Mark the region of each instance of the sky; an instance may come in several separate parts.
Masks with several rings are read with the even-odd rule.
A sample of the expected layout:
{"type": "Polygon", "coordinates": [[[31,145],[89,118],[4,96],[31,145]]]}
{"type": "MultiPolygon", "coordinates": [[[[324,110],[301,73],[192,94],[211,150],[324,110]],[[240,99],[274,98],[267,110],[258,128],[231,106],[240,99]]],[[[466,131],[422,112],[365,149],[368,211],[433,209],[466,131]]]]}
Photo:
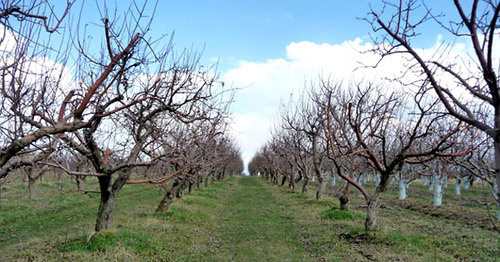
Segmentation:
{"type": "MultiPolygon", "coordinates": [[[[216,0],[212,1],[192,0],[173,0],[158,3],[154,27],[159,24],[162,31],[175,31],[174,41],[178,47],[190,46],[203,51],[203,63],[218,62],[219,73],[224,81],[233,87],[242,89],[237,92],[232,109],[232,132],[240,145],[245,163],[249,162],[257,150],[269,140],[273,124],[278,117],[280,104],[286,103],[291,96],[297,97],[308,82],[317,80],[319,75],[328,75],[340,81],[366,77],[366,73],[353,74],[354,70],[360,66],[358,62],[375,62],[374,57],[361,57],[359,51],[368,49],[371,45],[370,40],[371,26],[360,18],[366,17],[371,5],[375,10],[380,9],[380,1],[358,0],[354,1],[328,0],[307,1],[303,0],[237,1],[216,0]]],[[[440,32],[428,27],[430,37],[420,39],[422,45],[430,47],[434,45],[440,32]]],[[[389,62],[384,69],[390,72],[393,68],[389,62]]]]}
{"type": "MultiPolygon", "coordinates": [[[[277,116],[280,104],[286,101],[292,93],[297,94],[307,81],[317,77],[323,70],[332,71],[330,65],[328,69],[317,67],[317,60],[323,57],[318,51],[322,49],[327,52],[332,46],[368,36],[369,24],[357,18],[364,17],[369,10],[369,1],[296,1],[284,0],[262,1],[161,1],[157,8],[160,14],[165,10],[166,15],[157,17],[160,23],[174,31],[176,45],[191,44],[204,50],[203,57],[209,61],[218,61],[219,72],[224,81],[233,87],[242,89],[237,92],[233,106],[232,131],[241,147],[243,160],[248,163],[254,154],[270,137],[270,130],[277,116]]],[[[337,48],[341,53],[346,44],[341,48],[337,48]]],[[[335,61],[338,65],[343,62],[335,61]]]]}
{"type": "MultiPolygon", "coordinates": [[[[380,10],[380,1],[370,0],[343,1],[339,0],[271,0],[267,1],[191,0],[161,0],[157,2],[149,1],[145,12],[150,13],[155,10],[150,37],[159,37],[163,34],[174,35],[174,49],[188,48],[203,52],[200,63],[208,66],[216,63],[221,80],[231,87],[238,88],[231,110],[231,131],[241,148],[243,160],[248,163],[256,151],[270,138],[273,121],[277,120],[280,104],[285,103],[292,97],[297,97],[307,84],[316,81],[320,75],[330,77],[338,81],[369,78],[387,74],[397,73],[400,68],[399,61],[392,61],[380,66],[376,71],[359,70],[360,63],[375,63],[376,57],[372,54],[363,54],[359,52],[368,49],[373,45],[370,40],[371,26],[360,18],[366,17],[371,5],[376,10],[380,10]]],[[[110,7],[107,12],[113,12],[113,6],[117,4],[119,9],[129,5],[126,0],[114,2],[86,1],[76,3],[83,6],[83,20],[100,22],[99,17],[105,11],[95,8],[97,2],[102,7],[104,2],[110,7]]],[[[442,32],[436,27],[425,28],[427,35],[418,39],[418,43],[424,48],[432,48],[439,39],[442,32]]],[[[438,9],[448,14],[454,12],[429,1],[438,9]]]]}

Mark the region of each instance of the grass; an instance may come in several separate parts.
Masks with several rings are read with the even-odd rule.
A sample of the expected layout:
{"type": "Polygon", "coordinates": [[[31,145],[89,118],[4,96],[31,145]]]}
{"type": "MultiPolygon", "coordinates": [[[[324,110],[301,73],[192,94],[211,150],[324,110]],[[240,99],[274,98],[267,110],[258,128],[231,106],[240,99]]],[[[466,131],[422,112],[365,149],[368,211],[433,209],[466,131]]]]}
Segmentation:
{"type": "MultiPolygon", "coordinates": [[[[195,191],[183,199],[174,202],[168,213],[154,213],[156,206],[163,197],[162,190],[148,185],[138,185],[126,186],[119,197],[113,223],[115,229],[93,234],[93,225],[99,200],[98,195],[91,193],[86,194],[73,192],[76,186],[67,180],[59,182],[48,179],[38,186],[39,199],[31,200],[27,199],[27,187],[17,182],[3,186],[0,208],[0,261],[60,261],[64,250],[68,261],[288,261],[359,261],[374,260],[431,261],[435,258],[440,261],[474,260],[481,261],[494,261],[498,258],[499,234],[479,224],[455,219],[463,212],[485,216],[485,208],[470,204],[481,196],[478,186],[459,197],[450,196],[449,189],[444,194],[449,200],[442,209],[433,209],[431,200],[432,194],[423,186],[415,183],[410,187],[408,199],[400,202],[395,194],[388,194],[385,200],[387,207],[381,210],[379,216],[379,230],[368,233],[364,232],[365,204],[360,195],[353,190],[350,196],[351,211],[338,210],[338,199],[329,197],[319,202],[314,199],[315,183],[311,184],[308,194],[293,193],[287,188],[278,187],[255,177],[232,177],[195,191]],[[68,242],[64,244],[65,232],[68,225],[68,242]]],[[[96,181],[88,180],[85,186],[88,191],[97,191],[96,181]]]]}
{"type": "Polygon", "coordinates": [[[325,219],[334,219],[338,220],[353,219],[365,219],[365,216],[362,215],[356,212],[340,210],[338,207],[334,206],[322,212],[321,213],[321,217],[325,219]]]}

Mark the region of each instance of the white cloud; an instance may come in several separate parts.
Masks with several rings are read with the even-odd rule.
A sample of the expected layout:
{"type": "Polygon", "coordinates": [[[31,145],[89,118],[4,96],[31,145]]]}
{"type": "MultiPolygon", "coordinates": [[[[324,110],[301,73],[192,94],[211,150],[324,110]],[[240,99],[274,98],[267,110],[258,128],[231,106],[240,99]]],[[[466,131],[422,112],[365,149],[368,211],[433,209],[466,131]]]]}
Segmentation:
{"type": "Polygon", "coordinates": [[[315,80],[320,75],[330,75],[334,78],[341,79],[352,79],[354,69],[360,67],[361,55],[358,50],[366,50],[372,47],[369,43],[364,43],[360,38],[353,41],[347,41],[339,45],[323,44],[318,44],[306,41],[289,44],[286,48],[286,58],[272,59],[262,62],[240,61],[237,67],[226,72],[223,76],[224,81],[242,89],[237,92],[234,106],[235,112],[232,127],[235,136],[241,144],[245,163],[249,161],[253,155],[269,138],[273,120],[277,117],[280,104],[286,102],[293,93],[296,97],[308,81],[315,80]]]}

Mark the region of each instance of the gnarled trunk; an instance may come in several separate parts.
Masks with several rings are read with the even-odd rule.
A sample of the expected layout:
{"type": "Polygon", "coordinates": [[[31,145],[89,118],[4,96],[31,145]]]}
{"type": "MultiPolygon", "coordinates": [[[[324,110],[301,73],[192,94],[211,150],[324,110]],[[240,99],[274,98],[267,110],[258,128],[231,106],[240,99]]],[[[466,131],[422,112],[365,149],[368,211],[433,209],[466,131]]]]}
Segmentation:
{"type": "Polygon", "coordinates": [[[115,207],[116,201],[115,194],[112,194],[112,189],[111,178],[109,175],[104,177],[99,177],[99,182],[101,193],[101,197],[95,227],[95,231],[99,231],[111,228],[112,220],[112,213],[115,207]]]}
{"type": "Polygon", "coordinates": [[[172,185],[170,189],[166,190],[165,194],[162,200],[158,206],[156,210],[156,212],[164,212],[168,211],[169,208],[171,203],[172,203],[175,196],[176,196],[177,192],[181,185],[178,180],[175,180],[172,185]]]}
{"type": "Polygon", "coordinates": [[[379,210],[381,206],[381,201],[380,197],[381,197],[379,192],[376,192],[373,197],[368,201],[368,205],[366,218],[365,223],[365,230],[368,231],[372,231],[376,229],[377,227],[377,215],[379,210]]]}
{"type": "Polygon", "coordinates": [[[102,230],[111,228],[112,224],[113,214],[116,204],[116,200],[119,193],[125,184],[128,179],[128,175],[122,172],[116,180],[112,184],[112,177],[108,175],[109,176],[102,176],[98,177],[101,194],[100,203],[98,211],[96,220],[95,229],[97,232],[102,230]]]}

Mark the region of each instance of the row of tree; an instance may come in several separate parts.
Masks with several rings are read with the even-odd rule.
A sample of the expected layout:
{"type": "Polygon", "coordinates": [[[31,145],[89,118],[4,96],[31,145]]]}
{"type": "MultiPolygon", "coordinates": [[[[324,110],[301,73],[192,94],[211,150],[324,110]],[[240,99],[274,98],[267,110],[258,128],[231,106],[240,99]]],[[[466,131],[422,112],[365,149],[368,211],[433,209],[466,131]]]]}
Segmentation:
{"type": "Polygon", "coordinates": [[[484,180],[490,187],[494,197],[500,206],[498,187],[500,180],[500,132],[500,96],[497,58],[494,47],[494,41],[498,36],[500,3],[493,1],[474,1],[467,12],[458,1],[453,1],[459,20],[454,20],[452,15],[436,14],[428,3],[412,0],[408,1],[385,2],[381,12],[371,10],[366,19],[373,28],[373,53],[380,55],[380,64],[390,56],[402,56],[402,71],[400,76],[382,81],[343,83],[323,78],[309,85],[298,101],[283,106],[271,139],[252,159],[249,169],[252,174],[260,173],[263,177],[284,184],[287,180],[293,189],[296,183],[302,180],[303,193],[307,191],[308,181],[315,176],[318,181],[317,200],[324,198],[328,178],[332,176],[332,172],[347,182],[340,199],[341,207],[347,208],[349,187],[353,187],[360,191],[367,203],[366,231],[377,227],[376,217],[381,204],[381,199],[393,179],[404,185],[417,177],[430,176],[436,181],[448,181],[444,177],[452,177],[464,181],[484,180]],[[419,29],[433,22],[446,29],[452,37],[449,44],[444,43],[431,54],[413,47],[412,40],[423,34],[419,29]],[[472,52],[461,55],[453,52],[453,42],[469,39],[472,52]],[[372,193],[358,181],[361,174],[373,174],[376,178],[376,188],[372,193]]]}
{"type": "Polygon", "coordinates": [[[230,174],[241,173],[244,167],[237,147],[229,136],[227,127],[228,109],[233,94],[218,79],[213,67],[205,67],[199,64],[200,54],[186,49],[178,53],[174,51],[172,39],[152,39],[148,37],[155,4],[133,2],[122,14],[111,17],[106,5],[96,7],[101,11],[102,19],[94,22],[95,28],[80,25],[81,15],[75,20],[68,19],[74,11],[75,1],[68,1],[66,7],[59,11],[47,1],[2,1],[0,17],[2,34],[0,41],[2,83],[0,107],[0,178],[21,173],[17,171],[24,168],[33,182],[46,170],[61,170],[74,177],[79,184],[87,176],[98,178],[101,196],[95,229],[99,231],[110,227],[117,197],[125,184],[149,183],[163,185],[167,194],[157,210],[165,210],[173,195],[182,195],[185,188],[192,191],[194,183],[214,179],[221,179],[230,174]],[[97,45],[92,39],[102,40],[97,45]],[[137,175],[144,178],[133,180],[137,175]]]}

